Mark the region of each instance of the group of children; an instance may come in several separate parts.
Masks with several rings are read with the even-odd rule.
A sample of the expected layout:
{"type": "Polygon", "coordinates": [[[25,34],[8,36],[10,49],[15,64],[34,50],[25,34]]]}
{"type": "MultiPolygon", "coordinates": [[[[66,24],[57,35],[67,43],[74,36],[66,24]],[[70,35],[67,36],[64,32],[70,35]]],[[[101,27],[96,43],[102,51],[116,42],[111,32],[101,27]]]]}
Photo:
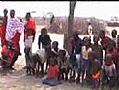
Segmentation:
{"type": "MultiPolygon", "coordinates": [[[[109,90],[111,90],[113,86],[117,85],[117,84],[119,81],[119,58],[119,35],[117,35],[117,31],[115,30],[112,31],[112,38],[109,37],[105,35],[105,31],[103,30],[102,29],[99,33],[94,35],[93,38],[93,42],[95,43],[91,43],[91,41],[90,37],[84,37],[83,40],[79,37],[77,32],[74,33],[72,38],[71,39],[72,51],[70,55],[68,53],[65,49],[59,49],[58,46],[58,42],[56,41],[53,42],[51,46],[51,51],[48,66],[49,66],[47,71],[48,75],[48,79],[63,80],[68,80],[72,82],[80,83],[83,85],[85,85],[92,86],[94,90],[95,89],[97,90],[100,85],[102,86],[102,89],[106,80],[107,85],[109,85],[109,90]]],[[[46,40],[44,43],[49,42],[49,46],[51,42],[51,40],[48,34],[47,38],[44,36],[42,39],[46,40]],[[48,40],[49,37],[49,41],[47,41],[48,40]]],[[[43,42],[41,40],[42,44],[43,44],[43,42]]],[[[47,32],[47,30],[45,31],[47,32]]],[[[47,35],[47,33],[45,34],[47,35]]],[[[41,38],[41,35],[40,37],[41,38]]],[[[40,40],[39,41],[40,43],[40,40]]]]}

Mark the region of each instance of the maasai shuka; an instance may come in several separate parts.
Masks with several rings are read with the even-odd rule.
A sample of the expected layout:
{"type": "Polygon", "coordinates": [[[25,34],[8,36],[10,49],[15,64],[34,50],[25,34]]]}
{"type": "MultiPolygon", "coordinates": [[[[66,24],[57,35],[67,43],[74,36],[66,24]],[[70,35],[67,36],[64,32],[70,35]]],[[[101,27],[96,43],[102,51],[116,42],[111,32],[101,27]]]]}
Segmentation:
{"type": "Polygon", "coordinates": [[[24,30],[24,24],[21,22],[20,21],[18,18],[10,18],[7,23],[6,34],[6,40],[11,41],[11,40],[15,35],[17,32],[22,33],[24,30]]]}

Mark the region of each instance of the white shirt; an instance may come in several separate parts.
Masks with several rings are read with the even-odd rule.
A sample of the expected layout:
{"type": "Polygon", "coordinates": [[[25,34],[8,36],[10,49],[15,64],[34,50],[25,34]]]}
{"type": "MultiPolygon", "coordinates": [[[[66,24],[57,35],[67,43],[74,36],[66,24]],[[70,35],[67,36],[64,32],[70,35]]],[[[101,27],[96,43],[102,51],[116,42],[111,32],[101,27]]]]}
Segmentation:
{"type": "Polygon", "coordinates": [[[82,58],[88,60],[88,54],[91,50],[92,52],[92,48],[88,48],[86,51],[86,46],[82,46],[82,58]]]}

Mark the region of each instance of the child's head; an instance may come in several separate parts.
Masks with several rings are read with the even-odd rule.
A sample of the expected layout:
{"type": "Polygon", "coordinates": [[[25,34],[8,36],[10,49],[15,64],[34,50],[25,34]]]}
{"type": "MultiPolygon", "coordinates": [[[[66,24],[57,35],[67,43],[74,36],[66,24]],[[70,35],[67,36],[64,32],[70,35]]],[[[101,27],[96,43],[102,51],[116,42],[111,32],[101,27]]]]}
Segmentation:
{"type": "Polygon", "coordinates": [[[117,32],[117,30],[113,29],[115,30],[112,30],[111,34],[113,38],[116,38],[117,32]]]}
{"type": "Polygon", "coordinates": [[[46,28],[42,28],[41,30],[41,34],[44,35],[48,34],[47,33],[47,29],[46,28]]]}
{"type": "Polygon", "coordinates": [[[84,37],[83,40],[85,46],[89,46],[90,42],[90,39],[88,37],[84,37]]]}
{"type": "Polygon", "coordinates": [[[90,62],[93,62],[96,56],[95,52],[94,51],[90,51],[88,54],[88,58],[90,62]]]}
{"type": "Polygon", "coordinates": [[[76,30],[73,34],[73,38],[76,39],[78,38],[79,32],[77,31],[76,30]]]}
{"type": "Polygon", "coordinates": [[[99,36],[98,35],[94,35],[93,40],[94,43],[97,44],[99,40],[99,36]]]}
{"type": "Polygon", "coordinates": [[[56,41],[55,40],[52,44],[52,48],[58,48],[59,43],[56,41]]]}
{"type": "Polygon", "coordinates": [[[50,57],[50,61],[49,59],[50,63],[49,61],[50,65],[56,65],[57,63],[57,55],[52,51],[51,50],[50,57]]]}
{"type": "Polygon", "coordinates": [[[111,39],[107,47],[108,52],[109,51],[112,51],[115,46],[116,48],[116,45],[114,41],[112,40],[111,39]]]}
{"type": "Polygon", "coordinates": [[[105,31],[103,30],[102,29],[99,33],[100,38],[104,38],[105,36],[105,31]]]}
{"type": "Polygon", "coordinates": [[[65,57],[66,53],[66,51],[64,50],[59,50],[58,55],[61,59],[62,58],[65,57]]]}

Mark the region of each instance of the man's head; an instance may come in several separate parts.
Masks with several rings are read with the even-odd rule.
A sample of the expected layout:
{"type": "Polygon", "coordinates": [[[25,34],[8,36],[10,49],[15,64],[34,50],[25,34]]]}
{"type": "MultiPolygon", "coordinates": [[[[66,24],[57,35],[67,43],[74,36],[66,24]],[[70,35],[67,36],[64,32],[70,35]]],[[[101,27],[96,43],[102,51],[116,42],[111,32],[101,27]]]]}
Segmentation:
{"type": "Polygon", "coordinates": [[[15,17],[15,10],[13,9],[11,10],[10,11],[10,17],[13,18],[15,17]]]}
{"type": "Polygon", "coordinates": [[[27,12],[25,18],[27,20],[29,20],[31,17],[31,13],[29,12],[27,12]]]}
{"type": "Polygon", "coordinates": [[[6,9],[3,10],[4,16],[7,16],[8,12],[8,10],[6,9]]]}
{"type": "Polygon", "coordinates": [[[117,30],[113,29],[115,30],[112,30],[111,34],[113,38],[116,38],[117,32],[117,30]]]}

